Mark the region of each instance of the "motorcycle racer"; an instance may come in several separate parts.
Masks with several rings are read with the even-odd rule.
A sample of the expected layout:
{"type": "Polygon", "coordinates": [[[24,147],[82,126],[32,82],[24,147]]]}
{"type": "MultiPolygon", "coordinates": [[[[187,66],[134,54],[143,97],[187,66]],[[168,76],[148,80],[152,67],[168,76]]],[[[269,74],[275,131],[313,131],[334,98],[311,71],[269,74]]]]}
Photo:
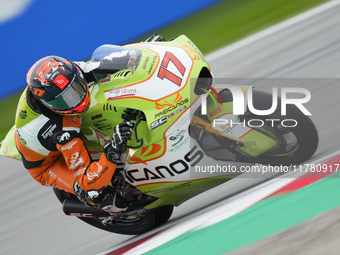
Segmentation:
{"type": "Polygon", "coordinates": [[[29,172],[32,177],[42,185],[55,187],[77,195],[79,199],[86,203],[108,211],[116,212],[125,210],[124,204],[111,194],[114,189],[114,178],[116,167],[125,148],[126,142],[130,139],[133,125],[129,122],[124,122],[114,127],[114,135],[110,143],[105,146],[103,153],[98,161],[93,162],[80,134],[82,114],[89,108],[90,102],[88,80],[90,75],[83,72],[76,63],[57,56],[48,56],[37,61],[30,69],[27,75],[27,86],[19,101],[16,117],[15,128],[16,126],[15,140],[16,146],[21,155],[24,166],[29,172]]]}
{"type": "MultiPolygon", "coordinates": [[[[104,151],[98,161],[93,161],[82,139],[80,131],[82,115],[87,111],[90,105],[89,84],[96,81],[91,71],[100,66],[104,68],[120,67],[126,68],[139,58],[132,51],[127,54],[118,52],[101,61],[90,62],[75,62],[56,56],[48,56],[37,61],[30,69],[27,75],[27,81],[28,85],[24,91],[19,101],[15,121],[15,144],[22,158],[23,164],[33,178],[42,185],[54,187],[76,195],[83,202],[89,206],[94,206],[109,212],[117,212],[126,210],[127,204],[124,199],[115,194],[116,165],[120,162],[121,156],[126,147],[127,141],[131,139],[133,125],[128,120],[114,127],[113,139],[104,147],[104,151]]],[[[145,42],[164,41],[163,37],[155,34],[148,38],[145,42]]]]}

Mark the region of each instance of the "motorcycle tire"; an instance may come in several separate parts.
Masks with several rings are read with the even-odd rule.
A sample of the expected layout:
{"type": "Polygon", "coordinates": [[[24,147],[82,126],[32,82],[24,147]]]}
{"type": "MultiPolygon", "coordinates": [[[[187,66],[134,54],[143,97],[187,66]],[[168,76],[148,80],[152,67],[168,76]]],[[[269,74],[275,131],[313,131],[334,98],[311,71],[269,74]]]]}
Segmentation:
{"type": "MultiPolygon", "coordinates": [[[[261,116],[255,115],[248,110],[245,114],[240,116],[240,122],[252,120],[256,119],[261,121],[265,124],[261,127],[251,127],[257,131],[263,133],[277,141],[278,145],[274,148],[256,157],[245,155],[239,151],[235,150],[235,143],[227,138],[214,136],[216,141],[223,147],[235,155],[238,159],[237,161],[262,164],[269,164],[275,166],[279,165],[286,166],[291,166],[299,164],[311,158],[318,148],[319,139],[317,130],[314,124],[309,117],[305,115],[294,104],[288,104],[286,110],[286,115],[282,116],[281,113],[281,101],[279,97],[278,100],[277,109],[272,114],[265,116],[261,116]],[[284,120],[293,119],[299,123],[295,126],[283,128],[281,124],[275,126],[270,122],[266,121],[266,119],[277,119],[279,124],[284,120]],[[294,142],[288,146],[288,142],[285,140],[287,136],[294,142]],[[284,152],[284,146],[292,148],[284,152]]],[[[272,95],[261,91],[253,90],[253,104],[255,109],[260,110],[266,110],[271,108],[272,104],[272,95]]],[[[200,107],[195,113],[195,115],[208,121],[209,121],[206,115],[200,115],[200,107]]]]}
{"type": "MultiPolygon", "coordinates": [[[[144,233],[150,230],[159,226],[167,221],[171,217],[173,210],[173,205],[166,205],[153,210],[147,214],[141,215],[134,217],[124,218],[117,222],[112,222],[104,224],[102,223],[102,219],[94,217],[89,218],[85,217],[77,217],[81,220],[93,226],[103,230],[119,234],[132,235],[136,235],[144,233]]],[[[59,189],[53,188],[54,192],[58,199],[62,203],[67,198],[72,198],[77,199],[75,195],[69,193],[59,189]]]]}
{"type": "MultiPolygon", "coordinates": [[[[256,130],[272,136],[280,145],[280,139],[287,147],[287,141],[284,140],[284,136],[289,135],[291,141],[292,137],[296,146],[288,152],[281,152],[277,154],[280,148],[266,152],[256,157],[249,157],[241,155],[242,160],[246,160],[247,162],[264,164],[279,165],[297,165],[309,159],[317,150],[319,141],[317,129],[311,119],[303,113],[301,111],[296,105],[288,104],[286,108],[286,115],[281,115],[281,101],[279,97],[277,108],[275,112],[266,116],[261,116],[255,115],[248,111],[243,117],[246,121],[250,119],[259,119],[268,124],[260,128],[253,128],[256,130]],[[281,124],[283,120],[290,120],[294,120],[295,126],[291,125],[290,127],[283,127],[281,124]],[[268,119],[279,119],[279,126],[273,126],[270,121],[270,126],[265,120],[268,119]]],[[[261,110],[265,110],[270,108],[272,104],[272,95],[265,92],[254,90],[253,93],[253,104],[255,109],[261,110]]]]}

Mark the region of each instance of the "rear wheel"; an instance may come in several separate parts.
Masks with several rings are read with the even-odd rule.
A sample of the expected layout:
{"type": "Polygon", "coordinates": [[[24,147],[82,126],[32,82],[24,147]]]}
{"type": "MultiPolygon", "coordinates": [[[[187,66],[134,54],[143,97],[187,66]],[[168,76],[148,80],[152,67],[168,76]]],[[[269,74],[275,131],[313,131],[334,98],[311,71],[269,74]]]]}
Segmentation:
{"type": "MultiPolygon", "coordinates": [[[[173,211],[173,205],[166,205],[153,210],[146,214],[139,215],[121,218],[118,221],[111,217],[107,218],[99,218],[93,217],[94,218],[81,217],[77,217],[81,220],[95,227],[111,232],[120,234],[133,235],[141,234],[166,222],[170,218],[173,211]],[[102,224],[103,219],[106,225],[102,224]]],[[[54,187],[54,191],[61,204],[67,198],[72,198],[77,199],[74,195],[58,189],[54,187]]]]}

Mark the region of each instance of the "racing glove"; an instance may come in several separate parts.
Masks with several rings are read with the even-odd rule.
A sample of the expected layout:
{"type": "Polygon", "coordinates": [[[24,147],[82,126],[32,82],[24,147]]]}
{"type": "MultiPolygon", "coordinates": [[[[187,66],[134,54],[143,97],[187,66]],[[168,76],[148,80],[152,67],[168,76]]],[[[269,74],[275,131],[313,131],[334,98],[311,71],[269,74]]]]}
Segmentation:
{"type": "Polygon", "coordinates": [[[133,124],[128,121],[125,122],[123,122],[118,125],[114,127],[114,133],[111,142],[107,144],[104,148],[104,153],[107,159],[111,162],[115,164],[120,163],[122,154],[126,148],[127,142],[127,141],[131,139],[133,124]]]}

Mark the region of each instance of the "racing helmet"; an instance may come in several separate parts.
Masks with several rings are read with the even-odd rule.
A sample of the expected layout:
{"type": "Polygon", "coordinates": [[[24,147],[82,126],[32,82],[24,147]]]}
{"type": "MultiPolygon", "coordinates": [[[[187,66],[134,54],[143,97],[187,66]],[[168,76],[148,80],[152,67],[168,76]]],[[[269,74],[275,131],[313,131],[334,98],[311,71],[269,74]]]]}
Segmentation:
{"type": "Polygon", "coordinates": [[[27,82],[29,88],[33,94],[44,106],[57,113],[64,115],[79,115],[83,113],[88,109],[90,101],[88,85],[79,67],[71,61],[55,56],[47,56],[37,61],[30,69],[27,75],[27,82]]]}

